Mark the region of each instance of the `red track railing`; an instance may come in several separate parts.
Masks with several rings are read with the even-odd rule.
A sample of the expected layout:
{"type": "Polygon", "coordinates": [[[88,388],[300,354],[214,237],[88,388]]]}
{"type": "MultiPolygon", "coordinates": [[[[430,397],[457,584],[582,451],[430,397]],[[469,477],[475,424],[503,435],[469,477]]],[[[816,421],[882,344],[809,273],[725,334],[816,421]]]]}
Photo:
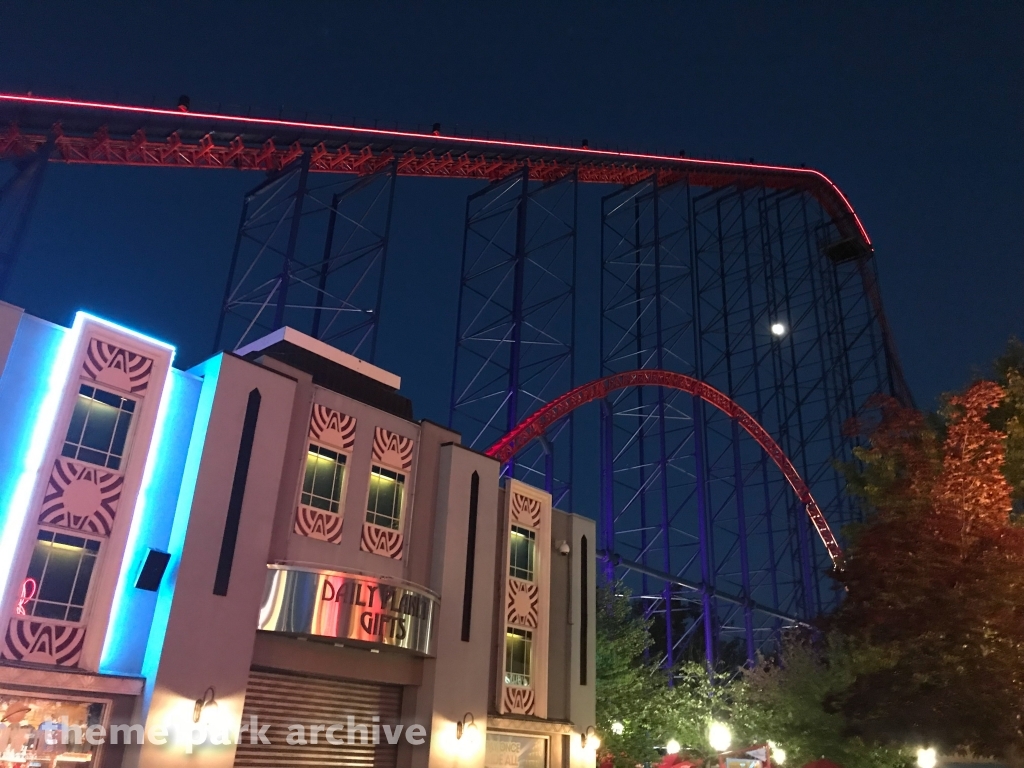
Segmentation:
{"type": "Polygon", "coordinates": [[[842,551],[825,518],[807,486],[790,460],[766,430],[747,412],[733,400],[713,387],[692,377],[670,371],[641,369],[608,376],[577,387],[540,408],[484,452],[504,464],[533,440],[543,435],[552,424],[583,405],[602,398],[614,391],[632,386],[660,386],[685,392],[710,404],[730,417],[760,445],[779,468],[801,502],[825,546],[834,565],[839,566],[842,556],[842,551]]]}

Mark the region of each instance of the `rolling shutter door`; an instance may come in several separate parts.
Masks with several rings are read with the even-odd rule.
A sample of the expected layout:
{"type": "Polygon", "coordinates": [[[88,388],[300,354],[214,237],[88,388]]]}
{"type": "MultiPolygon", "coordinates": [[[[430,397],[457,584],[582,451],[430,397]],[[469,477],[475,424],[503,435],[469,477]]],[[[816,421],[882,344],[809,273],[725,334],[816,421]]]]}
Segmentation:
{"type": "Polygon", "coordinates": [[[379,716],[380,722],[393,725],[400,722],[401,687],[327,678],[318,678],[253,668],[250,673],[243,712],[242,725],[249,723],[249,716],[256,716],[260,726],[271,724],[265,735],[272,744],[250,744],[248,733],[242,733],[236,752],[234,768],[312,768],[321,766],[351,768],[396,768],[398,746],[387,744],[382,731],[379,744],[348,745],[348,716],[353,716],[356,725],[365,725],[372,738],[372,716],[379,716]],[[337,734],[347,742],[343,745],[328,744],[323,730],[318,733],[318,744],[287,745],[288,725],[303,724],[309,741],[309,726],[341,724],[346,727],[337,734]]]}

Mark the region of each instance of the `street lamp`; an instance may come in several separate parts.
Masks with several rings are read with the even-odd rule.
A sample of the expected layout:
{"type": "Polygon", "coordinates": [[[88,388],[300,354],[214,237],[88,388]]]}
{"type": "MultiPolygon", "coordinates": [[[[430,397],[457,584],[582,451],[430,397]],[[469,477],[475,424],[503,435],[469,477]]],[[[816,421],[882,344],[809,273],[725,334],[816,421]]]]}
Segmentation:
{"type": "Polygon", "coordinates": [[[920,768],[935,768],[937,761],[937,754],[935,748],[919,748],[917,751],[917,766],[920,768]]]}
{"type": "Polygon", "coordinates": [[[614,735],[622,735],[624,732],[624,725],[621,721],[616,721],[611,724],[611,730],[614,735]]]}
{"type": "Polygon", "coordinates": [[[732,735],[728,726],[724,723],[716,721],[712,721],[709,726],[708,733],[708,741],[711,747],[717,752],[723,752],[727,750],[731,744],[732,735]]]}
{"type": "Polygon", "coordinates": [[[679,742],[675,739],[670,739],[667,743],[665,748],[667,754],[672,755],[678,754],[681,750],[681,746],[679,742]]]}
{"type": "Polygon", "coordinates": [[[771,324],[770,329],[773,336],[780,338],[786,334],[787,330],[786,325],[779,321],[777,321],[771,324]]]}
{"type": "Polygon", "coordinates": [[[784,765],[786,758],[786,754],[785,750],[779,747],[773,742],[769,741],[768,744],[770,750],[771,762],[776,765],[780,766],[784,765]]]}

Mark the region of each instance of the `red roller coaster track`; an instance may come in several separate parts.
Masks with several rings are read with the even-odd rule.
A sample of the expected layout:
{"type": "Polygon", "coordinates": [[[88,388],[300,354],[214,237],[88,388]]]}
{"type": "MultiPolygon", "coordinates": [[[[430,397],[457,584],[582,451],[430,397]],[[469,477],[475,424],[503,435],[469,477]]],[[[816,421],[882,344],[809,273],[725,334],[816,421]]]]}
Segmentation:
{"type": "MultiPolygon", "coordinates": [[[[177,110],[28,95],[0,94],[0,160],[20,157],[50,147],[49,160],[74,164],[117,165],[273,171],[288,165],[305,152],[310,152],[310,172],[369,174],[393,164],[400,175],[497,181],[528,166],[531,179],[548,183],[575,171],[580,182],[628,185],[654,177],[661,186],[685,180],[695,186],[722,190],[730,187],[804,191],[812,195],[831,218],[842,240],[855,245],[864,255],[873,252],[872,242],[848,199],[826,175],[813,169],[659,155],[450,135],[177,110]]],[[[912,402],[883,308],[875,274],[861,259],[859,266],[867,295],[879,323],[894,376],[894,392],[903,403],[912,402]]]]}
{"type": "Polygon", "coordinates": [[[845,237],[858,240],[870,251],[871,241],[848,199],[827,176],[813,169],[679,157],[490,139],[175,110],[26,95],[0,94],[0,126],[7,125],[0,137],[0,157],[25,155],[54,140],[53,160],[70,163],[276,170],[288,164],[304,151],[311,151],[311,172],[369,173],[397,161],[398,174],[495,180],[529,166],[532,179],[553,181],[576,169],[582,182],[630,184],[655,175],[663,185],[687,178],[693,185],[712,188],[739,186],[805,190],[812,193],[845,237]]]}
{"type": "Polygon", "coordinates": [[[840,565],[842,551],[825,518],[805,483],[790,460],[766,430],[747,412],[728,396],[703,382],[686,375],[662,370],[635,370],[597,379],[572,390],[540,408],[487,450],[486,454],[502,462],[506,462],[533,440],[543,435],[551,425],[581,406],[604,397],[616,390],[637,386],[660,386],[685,392],[708,403],[727,415],[746,431],[765,451],[779,468],[801,502],[835,565],[840,565]]]}

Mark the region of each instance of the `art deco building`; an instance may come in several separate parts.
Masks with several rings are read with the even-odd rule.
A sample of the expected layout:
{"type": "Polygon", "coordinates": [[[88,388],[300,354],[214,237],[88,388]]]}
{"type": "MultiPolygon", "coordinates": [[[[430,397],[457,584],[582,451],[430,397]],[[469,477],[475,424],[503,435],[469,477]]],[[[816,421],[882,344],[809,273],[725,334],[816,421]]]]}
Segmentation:
{"type": "Polygon", "coordinates": [[[584,735],[594,721],[594,523],[552,508],[548,493],[514,481],[500,482],[498,462],[461,446],[458,433],[414,418],[398,377],[287,328],[233,353],[220,354],[187,371],[174,368],[174,347],[82,312],[68,329],[0,304],[0,745],[0,766],[56,766],[87,762],[105,766],[345,766],[577,768],[595,761],[584,735]],[[328,726],[350,724],[379,734],[376,744],[346,737],[327,740],[328,726]],[[380,728],[418,725],[426,738],[389,741],[380,728]],[[291,726],[320,726],[317,742],[286,744],[291,726]],[[123,727],[119,744],[111,744],[113,727],[134,725],[147,736],[143,744],[123,727]],[[211,738],[194,746],[179,736],[206,727],[211,738]],[[106,743],[73,742],[91,726],[106,743]],[[264,727],[265,744],[246,731],[251,723],[264,727]]]}

